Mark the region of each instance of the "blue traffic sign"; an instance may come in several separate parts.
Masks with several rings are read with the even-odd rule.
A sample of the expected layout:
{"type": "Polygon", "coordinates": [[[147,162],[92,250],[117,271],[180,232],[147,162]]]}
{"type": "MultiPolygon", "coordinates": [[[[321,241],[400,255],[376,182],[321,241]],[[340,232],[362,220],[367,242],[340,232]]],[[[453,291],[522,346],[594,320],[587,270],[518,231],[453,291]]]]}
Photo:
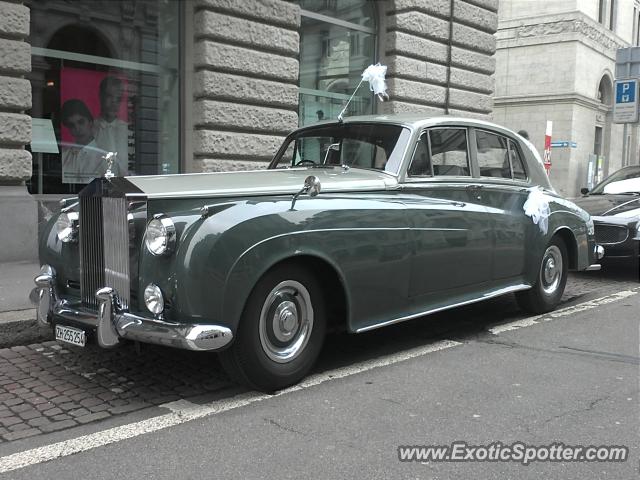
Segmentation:
{"type": "Polygon", "coordinates": [[[635,88],[635,81],[622,81],[616,83],[616,103],[631,103],[635,102],[635,97],[636,93],[635,88]]]}
{"type": "Polygon", "coordinates": [[[638,83],[637,79],[626,79],[624,80],[616,80],[615,85],[615,98],[613,119],[615,123],[633,123],[638,121],[638,83]]]}

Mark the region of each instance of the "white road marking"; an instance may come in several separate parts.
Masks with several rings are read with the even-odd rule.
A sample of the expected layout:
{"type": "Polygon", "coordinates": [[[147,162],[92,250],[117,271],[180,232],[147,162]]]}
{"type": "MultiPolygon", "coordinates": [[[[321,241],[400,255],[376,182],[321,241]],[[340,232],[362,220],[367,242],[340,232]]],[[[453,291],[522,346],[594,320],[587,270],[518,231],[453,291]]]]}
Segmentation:
{"type": "Polygon", "coordinates": [[[374,360],[362,362],[310,376],[299,384],[278,392],[274,395],[247,392],[225,400],[220,400],[204,405],[198,405],[186,400],[180,400],[162,405],[172,411],[170,413],[125,425],[17,453],[0,458],[0,474],[86,451],[171,427],[193,420],[235,409],[271,398],[306,389],[328,381],[343,378],[377,368],[391,365],[434,352],[462,345],[459,341],[443,340],[424,346],[414,348],[400,353],[388,355],[374,360]]]}
{"type": "Polygon", "coordinates": [[[544,314],[515,321],[504,324],[488,329],[489,332],[496,335],[508,331],[516,330],[520,328],[529,327],[543,322],[547,322],[558,318],[571,315],[598,307],[607,304],[630,297],[638,293],[638,289],[632,289],[619,292],[568,307],[544,314]]]}

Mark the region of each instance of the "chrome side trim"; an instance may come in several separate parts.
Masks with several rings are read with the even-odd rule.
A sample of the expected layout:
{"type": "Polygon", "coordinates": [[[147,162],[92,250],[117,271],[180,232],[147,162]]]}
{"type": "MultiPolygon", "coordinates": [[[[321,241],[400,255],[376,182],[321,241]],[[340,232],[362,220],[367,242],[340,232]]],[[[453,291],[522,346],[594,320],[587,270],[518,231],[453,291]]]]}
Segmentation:
{"type": "Polygon", "coordinates": [[[599,264],[593,264],[591,265],[584,270],[587,271],[597,271],[601,270],[601,267],[603,267],[599,264]]]}
{"type": "Polygon", "coordinates": [[[401,227],[364,227],[342,228],[330,228],[314,229],[293,231],[275,235],[261,240],[250,246],[244,251],[240,255],[236,260],[231,268],[232,271],[235,267],[246,254],[258,246],[275,239],[296,235],[301,235],[313,233],[356,231],[370,231],[374,232],[391,231],[404,231],[408,232],[415,231],[468,231],[468,229],[431,227],[417,227],[417,228],[406,226],[401,227]]]}
{"type": "Polygon", "coordinates": [[[516,284],[516,285],[500,288],[484,294],[482,296],[461,302],[431,309],[425,311],[402,317],[401,317],[358,329],[354,332],[360,333],[398,323],[420,317],[426,315],[466,305],[475,303],[509,293],[530,289],[532,285],[524,284],[516,284]]]}

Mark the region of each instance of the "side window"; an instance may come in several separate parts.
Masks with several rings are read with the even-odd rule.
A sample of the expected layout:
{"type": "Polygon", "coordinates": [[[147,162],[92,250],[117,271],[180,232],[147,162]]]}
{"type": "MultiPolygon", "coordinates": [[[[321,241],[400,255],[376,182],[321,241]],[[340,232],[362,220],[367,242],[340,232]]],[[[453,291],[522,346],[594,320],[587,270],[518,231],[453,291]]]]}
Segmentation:
{"type": "Polygon", "coordinates": [[[480,130],[476,130],[477,148],[477,156],[480,173],[480,176],[487,177],[506,178],[511,179],[512,177],[510,162],[509,151],[506,138],[498,135],[480,130]]]}
{"type": "Polygon", "coordinates": [[[509,152],[511,163],[513,175],[513,179],[525,180],[527,179],[527,175],[524,167],[524,163],[517,147],[515,143],[511,140],[509,140],[509,152]]]}
{"type": "Polygon", "coordinates": [[[458,176],[469,176],[470,174],[467,146],[467,138],[466,129],[456,128],[444,129],[433,129],[429,131],[431,150],[431,160],[433,167],[433,172],[435,176],[449,175],[458,176]]]}
{"type": "Polygon", "coordinates": [[[428,139],[428,134],[423,134],[420,138],[417,144],[408,172],[409,176],[431,176],[432,174],[431,164],[429,152],[428,139]]]}

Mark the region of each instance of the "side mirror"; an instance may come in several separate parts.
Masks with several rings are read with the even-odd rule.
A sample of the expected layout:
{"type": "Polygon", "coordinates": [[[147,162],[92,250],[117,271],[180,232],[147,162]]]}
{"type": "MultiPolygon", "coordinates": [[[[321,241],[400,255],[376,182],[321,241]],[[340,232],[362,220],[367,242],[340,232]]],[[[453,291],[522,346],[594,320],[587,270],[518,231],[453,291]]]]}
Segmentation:
{"type": "Polygon", "coordinates": [[[305,194],[306,192],[310,197],[314,197],[318,195],[321,189],[321,183],[318,177],[311,175],[306,178],[304,184],[303,188],[305,194]]]}
{"type": "Polygon", "coordinates": [[[589,193],[589,189],[585,187],[583,187],[582,189],[581,187],[581,191],[580,189],[581,194],[586,195],[589,193]]]}
{"type": "Polygon", "coordinates": [[[296,201],[300,195],[305,194],[309,195],[311,197],[315,197],[320,193],[321,187],[321,183],[318,177],[312,175],[307,177],[301,190],[294,195],[292,199],[292,203],[290,209],[293,210],[295,205],[296,201]]]}

